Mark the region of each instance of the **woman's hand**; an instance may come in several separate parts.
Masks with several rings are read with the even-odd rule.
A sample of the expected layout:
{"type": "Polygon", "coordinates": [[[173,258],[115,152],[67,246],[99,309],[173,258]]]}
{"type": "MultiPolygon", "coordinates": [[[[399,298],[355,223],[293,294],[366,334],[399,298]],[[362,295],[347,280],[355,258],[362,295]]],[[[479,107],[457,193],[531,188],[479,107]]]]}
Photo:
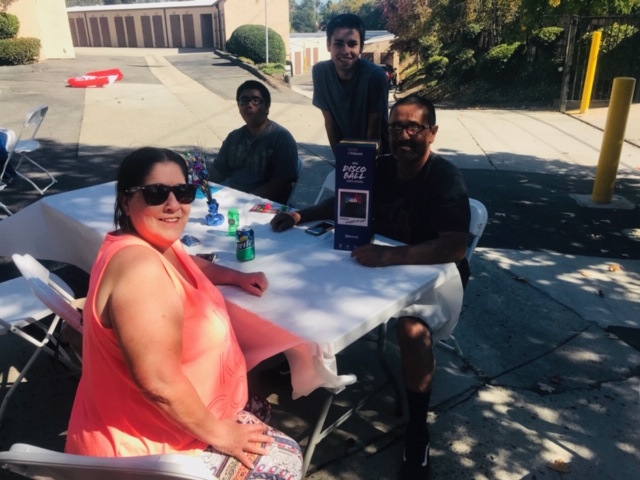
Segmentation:
{"type": "Polygon", "coordinates": [[[268,453],[267,449],[262,446],[262,443],[270,444],[274,442],[273,437],[265,434],[265,426],[262,422],[255,424],[238,424],[234,415],[228,419],[217,421],[214,432],[215,441],[210,444],[222,453],[236,458],[245,466],[251,470],[255,467],[246,454],[266,455],[268,453]]]}
{"type": "Polygon", "coordinates": [[[237,285],[249,293],[261,297],[269,286],[267,276],[262,272],[240,273],[239,275],[237,285]]]}

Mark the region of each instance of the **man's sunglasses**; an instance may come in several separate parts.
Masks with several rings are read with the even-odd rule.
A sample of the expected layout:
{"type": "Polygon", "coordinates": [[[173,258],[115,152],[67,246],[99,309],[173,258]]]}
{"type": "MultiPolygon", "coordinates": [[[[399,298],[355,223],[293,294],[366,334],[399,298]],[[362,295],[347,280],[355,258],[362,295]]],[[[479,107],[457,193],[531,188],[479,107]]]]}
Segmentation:
{"type": "Polygon", "coordinates": [[[252,96],[250,97],[246,96],[242,96],[237,99],[237,103],[240,105],[245,106],[249,104],[250,103],[255,106],[258,106],[264,103],[266,101],[262,98],[257,96],[252,96]]]}
{"type": "Polygon", "coordinates": [[[193,184],[180,184],[172,186],[168,186],[163,184],[153,184],[149,185],[141,186],[130,188],[124,192],[128,194],[132,194],[138,191],[142,192],[144,200],[147,205],[154,206],[160,205],[166,202],[169,196],[169,193],[173,193],[179,203],[184,204],[191,204],[195,199],[198,186],[193,184]]]}

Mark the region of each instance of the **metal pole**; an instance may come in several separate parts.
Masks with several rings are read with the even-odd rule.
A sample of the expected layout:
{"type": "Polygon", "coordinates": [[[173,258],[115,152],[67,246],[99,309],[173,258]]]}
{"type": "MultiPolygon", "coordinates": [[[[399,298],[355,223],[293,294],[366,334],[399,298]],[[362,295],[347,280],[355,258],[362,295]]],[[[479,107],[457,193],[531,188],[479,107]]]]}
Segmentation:
{"type": "Polygon", "coordinates": [[[269,64],[269,51],[268,30],[268,0],[265,0],[265,54],[266,56],[265,63],[269,64]]]}
{"type": "Polygon", "coordinates": [[[612,200],[622,147],[624,142],[624,136],[636,81],[631,77],[616,77],[613,82],[613,87],[606,120],[603,139],[592,194],[592,200],[596,203],[610,203],[612,200]]]}
{"type": "Polygon", "coordinates": [[[582,114],[586,113],[589,108],[590,104],[595,74],[598,61],[598,55],[600,48],[602,35],[602,31],[596,31],[593,33],[587,69],[579,113],[582,114]]]}
{"type": "Polygon", "coordinates": [[[565,63],[563,73],[563,77],[561,89],[560,108],[560,113],[565,113],[566,111],[568,92],[570,78],[573,58],[574,46],[575,37],[578,23],[578,17],[572,15],[567,23],[566,43],[565,54],[565,63]]]}

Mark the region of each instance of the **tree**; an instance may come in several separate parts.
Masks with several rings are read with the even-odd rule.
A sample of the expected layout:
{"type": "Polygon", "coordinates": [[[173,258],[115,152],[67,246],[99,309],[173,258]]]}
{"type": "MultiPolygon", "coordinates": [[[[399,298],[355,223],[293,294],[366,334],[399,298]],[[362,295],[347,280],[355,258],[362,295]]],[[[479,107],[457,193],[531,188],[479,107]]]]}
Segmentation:
{"type": "Polygon", "coordinates": [[[432,11],[425,0],[381,0],[380,5],[381,5],[386,22],[387,29],[398,37],[393,43],[393,48],[399,51],[417,54],[420,49],[420,40],[428,31],[428,23],[431,17],[432,11]]]}
{"type": "Polygon", "coordinates": [[[295,8],[291,17],[291,27],[294,32],[314,32],[318,30],[319,22],[318,14],[319,0],[302,0],[300,4],[295,6],[295,8]]]}
{"type": "Polygon", "coordinates": [[[386,28],[381,6],[379,0],[339,0],[336,4],[329,0],[322,9],[322,19],[321,24],[326,25],[331,19],[340,14],[347,13],[351,13],[359,16],[363,20],[366,30],[381,30],[386,28]]]}

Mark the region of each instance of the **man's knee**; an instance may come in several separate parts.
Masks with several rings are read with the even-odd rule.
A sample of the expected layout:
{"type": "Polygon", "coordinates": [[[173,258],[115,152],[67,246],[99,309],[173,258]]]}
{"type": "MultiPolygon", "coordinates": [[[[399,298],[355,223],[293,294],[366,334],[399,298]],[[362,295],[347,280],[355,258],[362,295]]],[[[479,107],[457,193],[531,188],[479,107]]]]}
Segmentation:
{"type": "Polygon", "coordinates": [[[431,333],[429,329],[419,318],[413,317],[399,317],[397,325],[397,334],[400,341],[418,341],[427,343],[429,346],[431,343],[431,333]]]}

